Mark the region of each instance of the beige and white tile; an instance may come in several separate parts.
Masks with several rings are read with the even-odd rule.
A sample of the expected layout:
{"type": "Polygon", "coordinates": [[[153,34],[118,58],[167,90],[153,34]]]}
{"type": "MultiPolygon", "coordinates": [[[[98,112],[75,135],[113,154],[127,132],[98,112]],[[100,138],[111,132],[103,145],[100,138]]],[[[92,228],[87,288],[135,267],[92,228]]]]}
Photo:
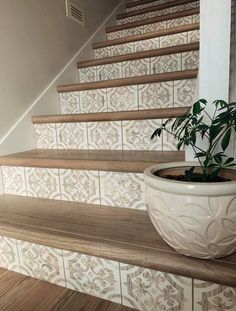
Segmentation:
{"type": "Polygon", "coordinates": [[[64,272],[62,252],[61,250],[22,241],[17,241],[21,269],[21,273],[32,277],[52,283],[62,286],[65,286],[65,276],[64,272]]]}
{"type": "Polygon", "coordinates": [[[107,57],[111,56],[111,51],[110,46],[102,48],[94,49],[94,55],[95,59],[98,59],[107,57]]]}
{"type": "Polygon", "coordinates": [[[43,198],[52,199],[61,199],[60,192],[59,173],[58,169],[36,168],[30,167],[26,167],[25,169],[26,181],[27,191],[27,195],[31,197],[43,198]]]}
{"type": "Polygon", "coordinates": [[[20,267],[16,241],[15,239],[7,238],[9,237],[0,236],[0,267],[6,269],[17,272],[20,272],[20,267]]]}
{"type": "Polygon", "coordinates": [[[193,30],[195,31],[190,31],[187,33],[188,37],[188,43],[199,42],[200,40],[200,31],[198,30],[193,30]]]}
{"type": "Polygon", "coordinates": [[[157,74],[165,72],[181,71],[181,54],[169,54],[171,55],[167,55],[151,58],[151,73],[153,74],[157,74]]]}
{"type": "Polygon", "coordinates": [[[80,91],[79,94],[80,101],[81,113],[89,113],[102,112],[106,112],[107,110],[106,94],[106,90],[104,89],[96,89],[98,90],[94,90],[80,91]]]}
{"type": "Polygon", "coordinates": [[[173,46],[182,44],[186,44],[187,42],[187,34],[186,32],[184,33],[175,34],[161,37],[160,38],[160,46],[161,48],[173,46]]]}
{"type": "Polygon", "coordinates": [[[118,45],[115,45],[111,47],[111,56],[122,55],[132,53],[134,52],[134,46],[132,41],[131,43],[127,43],[118,45]]]}
{"type": "Polygon", "coordinates": [[[199,51],[189,51],[191,52],[186,52],[182,53],[182,70],[186,70],[197,69],[199,68],[199,51]]]}
{"type": "Polygon", "coordinates": [[[106,205],[118,207],[138,209],[146,209],[144,192],[145,194],[145,188],[143,174],[130,173],[114,172],[100,172],[101,197],[101,204],[106,205]]]}
{"type": "Polygon", "coordinates": [[[137,52],[145,51],[149,50],[158,49],[160,45],[160,38],[158,37],[156,38],[155,38],[144,40],[134,42],[134,51],[137,52]]]}
{"type": "Polygon", "coordinates": [[[26,187],[25,174],[24,167],[2,166],[2,176],[4,192],[6,194],[25,196],[26,194],[26,187]]]}
{"type": "Polygon", "coordinates": [[[60,176],[61,192],[61,199],[64,200],[73,201],[83,203],[87,203],[100,204],[99,182],[98,173],[97,171],[72,170],[67,169],[60,169],[59,172],[60,176]]]}
{"type": "Polygon", "coordinates": [[[150,75],[150,58],[145,58],[147,59],[142,59],[130,61],[123,62],[122,64],[123,76],[124,78],[141,76],[150,75]]]}
{"type": "Polygon", "coordinates": [[[166,21],[167,25],[167,28],[172,28],[177,27],[183,25],[191,24],[192,22],[192,16],[185,16],[187,17],[183,17],[169,20],[166,21]]]}
{"type": "Polygon", "coordinates": [[[200,22],[200,14],[196,14],[192,16],[192,22],[195,23],[200,22]]]}
{"type": "Polygon", "coordinates": [[[60,93],[59,96],[60,103],[61,109],[61,113],[64,114],[73,114],[80,113],[79,100],[78,92],[66,92],[64,93],[60,93]]]}
{"type": "Polygon", "coordinates": [[[57,149],[57,144],[56,125],[54,124],[35,124],[34,127],[35,136],[36,146],[37,149],[57,149]]]}
{"type": "Polygon", "coordinates": [[[229,287],[221,285],[206,282],[198,280],[194,280],[194,311],[236,311],[236,288],[229,287]]]}
{"type": "Polygon", "coordinates": [[[115,122],[92,122],[87,124],[88,130],[88,139],[89,149],[96,149],[117,150],[121,150],[122,148],[122,138],[121,123],[122,122],[119,121],[115,122]]]}
{"type": "Polygon", "coordinates": [[[150,109],[165,108],[169,108],[173,107],[173,85],[174,85],[173,81],[169,81],[171,82],[164,82],[149,84],[139,85],[138,87],[139,101],[139,110],[150,109]]]}
{"type": "Polygon", "coordinates": [[[138,89],[137,85],[133,85],[135,86],[131,86],[119,87],[107,89],[107,93],[108,111],[113,112],[117,111],[121,111],[138,110],[138,106],[137,89],[138,89]]]}
{"type": "Polygon", "coordinates": [[[181,107],[190,106],[193,104],[196,87],[196,79],[189,79],[187,80],[180,80],[174,81],[174,107],[181,107]]]}
{"type": "Polygon", "coordinates": [[[161,21],[163,22],[160,22],[149,24],[143,26],[143,33],[155,32],[156,31],[166,29],[166,21],[161,21]]]}
{"type": "Polygon", "coordinates": [[[58,149],[87,149],[88,147],[87,136],[87,132],[86,123],[59,123],[55,126],[57,127],[57,131],[58,149]]]}
{"type": "Polygon", "coordinates": [[[65,251],[63,249],[63,255],[66,274],[66,286],[71,289],[75,290],[94,296],[118,303],[121,303],[121,293],[120,284],[119,267],[119,263],[111,261],[96,257],[92,257],[87,255],[65,251]]]}
{"type": "Polygon", "coordinates": [[[126,150],[162,150],[162,139],[158,138],[160,139],[155,138],[151,141],[151,136],[158,126],[159,127],[161,124],[161,120],[144,120],[138,121],[140,120],[136,121],[123,121],[122,123],[123,137],[123,149],[126,150]]]}
{"type": "Polygon", "coordinates": [[[95,66],[90,66],[92,67],[80,68],[79,71],[79,82],[81,83],[94,82],[98,80],[97,71],[97,67],[95,66]]]}
{"type": "Polygon", "coordinates": [[[122,300],[123,304],[129,307],[144,311],[155,311],[159,310],[174,311],[192,311],[192,280],[190,279],[145,268],[123,264],[120,264],[121,279],[122,287],[122,300]]]}
{"type": "Polygon", "coordinates": [[[121,63],[111,63],[113,64],[102,65],[97,67],[98,75],[98,81],[102,81],[106,80],[117,79],[122,78],[122,67],[121,63]]]}
{"type": "Polygon", "coordinates": [[[139,27],[128,28],[130,29],[123,30],[123,36],[126,37],[139,35],[143,33],[143,27],[145,26],[137,26],[139,27]]]}
{"type": "Polygon", "coordinates": [[[121,38],[125,37],[124,36],[123,30],[119,31],[118,31],[107,33],[107,40],[111,40],[121,38]]]}

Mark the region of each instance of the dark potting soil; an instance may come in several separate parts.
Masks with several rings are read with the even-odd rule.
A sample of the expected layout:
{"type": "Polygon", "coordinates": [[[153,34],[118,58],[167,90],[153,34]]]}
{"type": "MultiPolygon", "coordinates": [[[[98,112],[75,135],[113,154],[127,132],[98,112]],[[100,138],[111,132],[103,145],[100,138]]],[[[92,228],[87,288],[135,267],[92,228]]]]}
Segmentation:
{"type": "MultiPolygon", "coordinates": [[[[166,179],[178,181],[191,182],[200,182],[198,183],[209,182],[215,183],[222,182],[227,182],[232,180],[228,179],[227,179],[223,177],[217,176],[216,176],[212,179],[211,180],[203,181],[199,178],[197,178],[191,181],[189,181],[185,175],[165,175],[161,177],[166,179]]],[[[154,175],[159,177],[159,176],[158,172],[154,172],[154,175]]]]}

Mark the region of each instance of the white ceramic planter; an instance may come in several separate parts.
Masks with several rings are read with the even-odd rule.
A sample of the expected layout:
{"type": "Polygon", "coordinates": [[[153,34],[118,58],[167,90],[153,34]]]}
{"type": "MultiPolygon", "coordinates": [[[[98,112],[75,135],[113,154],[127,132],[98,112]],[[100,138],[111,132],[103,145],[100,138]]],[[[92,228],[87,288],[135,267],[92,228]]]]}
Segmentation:
{"type": "Polygon", "coordinates": [[[216,183],[194,183],[175,181],[153,175],[154,172],[181,167],[182,169],[196,165],[196,163],[181,162],[158,165],[145,170],[146,196],[146,201],[149,215],[154,226],[165,241],[178,252],[188,256],[196,257],[206,259],[212,259],[226,256],[236,251],[236,183],[235,179],[236,171],[231,171],[235,181],[216,183]]]}

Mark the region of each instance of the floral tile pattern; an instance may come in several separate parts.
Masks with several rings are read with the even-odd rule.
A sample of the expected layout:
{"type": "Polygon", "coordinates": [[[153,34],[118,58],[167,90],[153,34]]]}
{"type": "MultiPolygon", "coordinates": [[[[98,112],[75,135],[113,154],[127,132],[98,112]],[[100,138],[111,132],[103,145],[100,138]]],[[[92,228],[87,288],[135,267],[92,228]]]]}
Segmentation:
{"type": "Polygon", "coordinates": [[[58,149],[87,149],[88,147],[87,136],[86,123],[62,123],[56,125],[57,129],[58,143],[58,149]]]}
{"type": "Polygon", "coordinates": [[[192,16],[185,16],[187,17],[183,17],[170,20],[167,20],[167,28],[171,28],[183,25],[190,24],[192,23],[192,16]]]}
{"type": "Polygon", "coordinates": [[[57,149],[57,144],[56,125],[54,124],[35,124],[34,127],[35,134],[36,148],[39,149],[57,149]]]}
{"type": "Polygon", "coordinates": [[[151,136],[154,131],[157,127],[161,126],[161,120],[143,120],[139,121],[124,121],[122,122],[123,128],[123,149],[126,150],[162,150],[162,140],[160,139],[155,139],[151,140],[151,136]]]}
{"type": "Polygon", "coordinates": [[[132,208],[139,209],[146,209],[144,193],[145,193],[145,188],[143,174],[130,173],[112,172],[100,172],[101,196],[101,205],[108,205],[118,207],[132,208]]]}
{"type": "Polygon", "coordinates": [[[109,80],[113,79],[117,79],[122,78],[122,72],[121,63],[111,63],[113,64],[109,64],[100,66],[97,67],[98,73],[98,81],[109,80]]]}
{"type": "Polygon", "coordinates": [[[200,22],[200,14],[195,14],[197,15],[193,15],[192,18],[192,22],[195,23],[200,22]]]}
{"type": "Polygon", "coordinates": [[[236,303],[236,288],[228,287],[216,284],[214,284],[198,280],[194,280],[194,311],[223,311],[227,310],[228,311],[235,311],[236,303]]]}
{"type": "Polygon", "coordinates": [[[125,37],[124,36],[123,30],[119,31],[116,31],[108,33],[107,34],[107,40],[111,40],[121,38],[125,37]]]}
{"type": "Polygon", "coordinates": [[[175,34],[161,37],[160,40],[160,47],[163,48],[165,47],[178,45],[182,44],[186,44],[187,42],[187,33],[178,33],[180,34],[175,34]]]}
{"type": "Polygon", "coordinates": [[[17,248],[16,240],[7,237],[1,236],[0,237],[0,267],[6,269],[17,272],[20,272],[20,267],[18,255],[17,248]]]}
{"type": "Polygon", "coordinates": [[[81,113],[86,113],[103,112],[107,111],[106,94],[106,90],[104,89],[99,89],[97,90],[80,91],[79,93],[81,110],[81,113]]]}
{"type": "Polygon", "coordinates": [[[59,98],[61,109],[61,113],[64,114],[78,113],[80,112],[79,103],[79,99],[78,92],[64,92],[66,93],[61,93],[59,94],[59,98]]]}
{"type": "Polygon", "coordinates": [[[150,73],[150,59],[148,58],[146,59],[138,59],[140,60],[127,61],[122,63],[123,71],[123,77],[131,77],[149,75],[150,73]]]}
{"type": "Polygon", "coordinates": [[[188,311],[192,310],[192,283],[191,279],[186,278],[153,270],[138,267],[124,264],[120,264],[122,291],[122,300],[124,305],[143,311],[155,311],[159,310],[178,311],[188,311]]]}
{"type": "Polygon", "coordinates": [[[80,68],[79,71],[79,82],[82,83],[93,82],[98,80],[97,75],[97,67],[95,66],[90,66],[92,67],[80,68]]]}
{"type": "Polygon", "coordinates": [[[59,199],[61,198],[60,193],[60,189],[59,174],[58,169],[35,168],[31,167],[27,167],[26,169],[25,167],[26,182],[27,188],[27,195],[31,197],[43,198],[54,199],[59,199]]]}
{"type": "Polygon", "coordinates": [[[139,109],[147,109],[166,108],[173,107],[173,82],[169,81],[171,82],[165,82],[149,84],[141,85],[138,86],[139,100],[139,109]]]}
{"type": "Polygon", "coordinates": [[[127,43],[118,45],[111,46],[111,56],[122,55],[132,53],[134,52],[134,46],[132,42],[131,43],[127,43]]]}
{"type": "Polygon", "coordinates": [[[62,251],[60,250],[40,245],[21,241],[17,241],[18,248],[21,268],[21,273],[32,277],[62,286],[65,286],[65,277],[64,273],[62,251]]]}
{"type": "Polygon", "coordinates": [[[68,288],[82,292],[90,295],[99,297],[114,302],[121,303],[120,277],[119,274],[119,263],[95,257],[93,257],[82,254],[65,251],[63,251],[63,255],[64,259],[66,275],[66,283],[68,288]]]}
{"type": "Polygon", "coordinates": [[[122,150],[122,139],[121,122],[117,121],[118,122],[92,122],[87,125],[88,129],[89,145],[89,149],[96,149],[117,150],[122,150]]]}
{"type": "Polygon", "coordinates": [[[72,170],[60,169],[59,172],[60,176],[61,190],[61,196],[62,200],[74,201],[76,202],[87,203],[100,204],[99,184],[98,173],[99,172],[93,171],[72,170]]]}
{"type": "Polygon", "coordinates": [[[138,110],[137,86],[126,86],[124,87],[120,87],[107,89],[107,91],[108,111],[121,111],[138,110]]]}
{"type": "Polygon", "coordinates": [[[193,51],[189,52],[186,52],[182,53],[182,70],[185,70],[198,69],[199,65],[199,51],[193,51]]]}
{"type": "Polygon", "coordinates": [[[170,54],[172,55],[158,56],[160,57],[151,58],[151,72],[152,74],[156,74],[166,72],[180,71],[181,69],[181,54],[170,54]]]}
{"type": "Polygon", "coordinates": [[[167,28],[166,27],[166,21],[162,21],[164,22],[159,22],[151,24],[144,25],[143,28],[143,33],[153,32],[167,28]]]}
{"type": "Polygon", "coordinates": [[[188,80],[182,80],[174,81],[174,107],[179,107],[190,106],[193,104],[196,86],[196,79],[190,79],[188,80]]]}
{"type": "Polygon", "coordinates": [[[188,35],[188,43],[199,42],[200,40],[200,32],[199,30],[195,30],[193,31],[189,31],[187,35],[188,35]]]}
{"type": "Polygon", "coordinates": [[[159,48],[160,44],[160,38],[158,37],[156,38],[155,38],[144,40],[134,42],[134,52],[139,52],[144,51],[151,50],[159,48]]]}
{"type": "Polygon", "coordinates": [[[102,48],[94,49],[94,53],[95,59],[98,59],[111,56],[111,51],[110,47],[106,47],[102,48]]]}
{"type": "Polygon", "coordinates": [[[26,187],[25,174],[24,167],[17,167],[5,166],[7,167],[2,167],[2,174],[4,189],[4,193],[8,194],[24,196],[26,195],[26,187]]]}

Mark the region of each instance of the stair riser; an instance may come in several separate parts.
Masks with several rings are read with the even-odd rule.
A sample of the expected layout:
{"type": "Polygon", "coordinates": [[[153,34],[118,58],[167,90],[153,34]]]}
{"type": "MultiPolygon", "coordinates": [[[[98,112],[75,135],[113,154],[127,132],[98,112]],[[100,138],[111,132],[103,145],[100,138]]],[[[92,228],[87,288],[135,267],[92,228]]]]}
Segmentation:
{"type": "Polygon", "coordinates": [[[167,151],[172,150],[176,150],[176,140],[171,136],[164,133],[162,138],[151,140],[151,136],[155,129],[161,126],[162,122],[162,119],[154,119],[152,120],[118,121],[103,122],[73,123],[39,124],[35,124],[35,136],[37,149],[71,149],[94,150],[162,150],[167,151]]]}
{"type": "Polygon", "coordinates": [[[117,20],[118,25],[120,25],[132,22],[143,20],[156,17],[173,13],[177,12],[181,12],[187,10],[197,8],[199,7],[199,3],[200,2],[196,1],[191,3],[180,5],[179,5],[164,9],[150,12],[142,14],[136,15],[137,16],[128,17],[120,19],[117,20]]]}
{"type": "MultiPolygon", "coordinates": [[[[38,279],[71,289],[93,296],[117,303],[142,311],[156,311],[157,304],[163,310],[170,307],[169,301],[174,302],[171,306],[175,306],[180,310],[187,311],[191,310],[192,302],[192,279],[151,269],[140,267],[98,257],[88,255],[76,252],[72,252],[62,248],[57,248],[34,243],[22,241],[18,236],[17,239],[1,236],[0,239],[1,247],[0,251],[1,261],[0,265],[4,268],[38,279]]],[[[221,286],[215,284],[214,290],[216,288],[220,300],[221,286]]],[[[31,236],[28,240],[34,240],[31,236]]],[[[202,286],[206,283],[202,281],[202,286]]],[[[96,307],[96,309],[102,311],[96,307]]]]}
{"type": "Polygon", "coordinates": [[[146,210],[144,194],[145,193],[144,184],[144,178],[143,174],[139,173],[115,172],[61,169],[38,168],[28,167],[2,167],[4,188],[5,193],[14,195],[68,201],[82,203],[90,203],[92,204],[146,210]]]}
{"type": "Polygon", "coordinates": [[[121,78],[125,78],[155,74],[167,72],[179,71],[184,70],[197,69],[199,60],[199,51],[191,51],[187,52],[167,55],[149,58],[146,58],[130,61],[121,62],[104,65],[97,66],[93,66],[79,69],[79,82],[83,83],[108,80],[121,78]]]}
{"type": "Polygon", "coordinates": [[[137,27],[130,28],[123,30],[107,33],[107,39],[110,40],[121,38],[138,35],[152,32],[156,31],[175,27],[194,23],[199,22],[199,14],[195,15],[192,15],[184,17],[169,20],[150,24],[145,25],[137,27]]]}
{"type": "Polygon", "coordinates": [[[158,1],[154,1],[150,3],[134,6],[135,7],[126,8],[126,12],[131,12],[142,9],[149,8],[154,7],[152,6],[160,5],[166,3],[170,3],[174,1],[177,1],[175,0],[167,0],[169,1],[163,0],[156,0],[158,1]]]}
{"type": "Polygon", "coordinates": [[[191,79],[187,80],[181,80],[139,85],[112,88],[96,90],[75,92],[61,93],[59,95],[60,99],[61,111],[62,114],[77,114],[103,112],[130,111],[135,110],[141,110],[161,108],[168,108],[190,106],[192,105],[196,86],[196,79],[191,79]]]}
{"type": "Polygon", "coordinates": [[[157,37],[150,39],[132,42],[116,45],[95,49],[94,48],[95,58],[97,59],[114,56],[145,51],[174,46],[182,44],[186,44],[190,43],[199,42],[199,30],[194,30],[192,31],[160,37],[157,37]]]}

